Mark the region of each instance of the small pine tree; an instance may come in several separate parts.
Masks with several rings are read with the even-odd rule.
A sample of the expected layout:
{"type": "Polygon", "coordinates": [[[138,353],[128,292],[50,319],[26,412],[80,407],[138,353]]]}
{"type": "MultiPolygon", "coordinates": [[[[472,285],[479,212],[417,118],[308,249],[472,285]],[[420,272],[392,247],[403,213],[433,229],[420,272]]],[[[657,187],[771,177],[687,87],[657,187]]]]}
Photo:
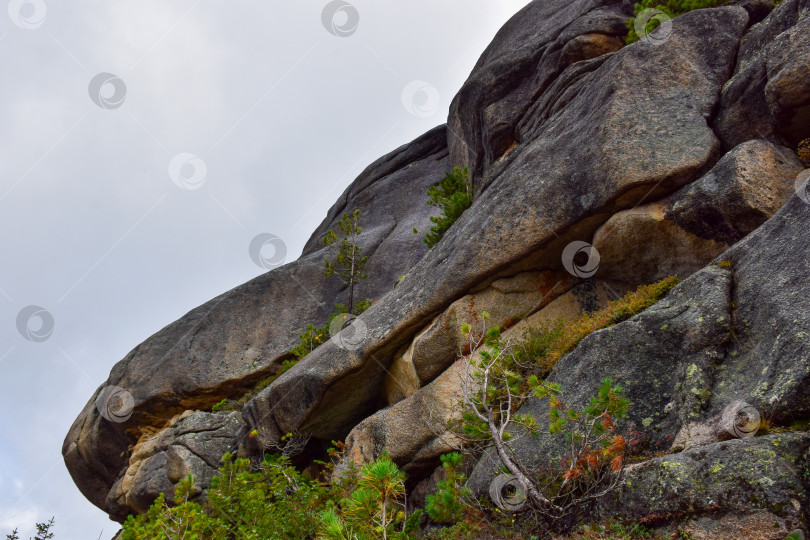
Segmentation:
{"type": "MultiPolygon", "coordinates": [[[[440,181],[438,185],[431,186],[428,190],[429,199],[427,204],[441,209],[441,215],[429,217],[435,225],[431,227],[429,232],[424,235],[423,240],[430,249],[439,242],[450,227],[473,202],[473,189],[469,179],[469,173],[467,168],[455,167],[453,171],[446,173],[445,178],[440,181]]],[[[419,233],[418,229],[414,228],[414,233],[419,233]]]]}
{"type": "MultiPolygon", "coordinates": [[[[54,533],[50,531],[54,524],[54,518],[51,518],[47,523],[35,523],[36,535],[32,540],[49,540],[54,538],[54,533]]],[[[6,535],[6,540],[19,540],[18,530],[15,528],[11,533],[6,535]]]]}
{"type": "Polygon", "coordinates": [[[447,477],[437,483],[437,492],[427,496],[425,509],[429,517],[437,523],[455,523],[461,520],[464,514],[465,507],[463,501],[472,495],[471,489],[464,487],[466,476],[458,471],[464,456],[458,452],[453,452],[441,456],[441,461],[447,477]]]}
{"type": "Polygon", "coordinates": [[[318,532],[318,537],[327,540],[343,540],[360,538],[407,539],[418,524],[421,510],[406,516],[403,501],[405,490],[405,476],[387,454],[383,454],[380,458],[364,466],[361,471],[355,488],[348,497],[341,500],[339,513],[334,507],[320,512],[321,523],[318,532]]]}
{"type": "MultiPolygon", "coordinates": [[[[651,8],[661,11],[665,16],[671,19],[693,10],[707,8],[716,7],[724,4],[729,0],[641,0],[634,5],[634,15],[638,16],[643,10],[651,8]]],[[[635,26],[636,17],[632,17],[627,21],[628,35],[625,43],[630,44],[637,41],[641,38],[636,31],[635,26]]],[[[644,31],[644,36],[650,33],[662,23],[654,16],[651,20],[647,21],[644,31]]]]}
{"type": "MultiPolygon", "coordinates": [[[[325,258],[325,276],[338,275],[349,289],[349,296],[348,313],[354,313],[354,289],[359,280],[369,277],[363,272],[368,256],[361,256],[362,249],[357,243],[357,238],[363,229],[358,225],[360,210],[356,210],[351,214],[344,214],[339,223],[343,236],[338,248],[334,261],[325,258]]],[[[337,233],[333,230],[329,230],[324,237],[323,241],[326,246],[330,246],[336,243],[339,238],[337,233]]]]}

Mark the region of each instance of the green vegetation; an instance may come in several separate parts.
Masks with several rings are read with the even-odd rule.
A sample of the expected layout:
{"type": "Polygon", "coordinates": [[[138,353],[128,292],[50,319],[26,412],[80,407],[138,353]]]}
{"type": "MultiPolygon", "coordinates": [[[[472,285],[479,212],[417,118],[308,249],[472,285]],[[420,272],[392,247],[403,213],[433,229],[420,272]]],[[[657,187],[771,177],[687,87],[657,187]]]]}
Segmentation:
{"type": "MultiPolygon", "coordinates": [[[[360,210],[356,210],[350,215],[345,213],[338,224],[343,236],[338,247],[334,262],[325,258],[325,276],[336,275],[342,279],[344,283],[349,289],[349,296],[348,313],[353,313],[354,305],[354,289],[358,281],[369,277],[362,271],[369,257],[361,255],[362,250],[357,243],[357,238],[363,229],[358,225],[360,210]]],[[[323,241],[326,246],[331,246],[338,242],[339,236],[333,230],[329,230],[324,237],[323,241]]]]}
{"type": "MultiPolygon", "coordinates": [[[[386,454],[357,470],[345,455],[345,445],[338,443],[329,452],[330,462],[315,461],[323,470],[316,480],[306,476],[293,466],[284,444],[261,446],[276,451],[257,462],[227,454],[204,499],[198,499],[193,476],[178,483],[172,505],[161,495],[144,515],[129,517],[124,525],[123,540],[188,539],[204,540],[314,538],[333,540],[507,538],[539,538],[531,535],[550,527],[564,533],[577,522],[566,517],[561,527],[560,516],[578,515],[580,506],[591,500],[581,494],[608,491],[617,485],[625,464],[629,445],[618,427],[630,406],[620,386],[605,378],[588,405],[579,409],[570,406],[559,385],[543,380],[556,362],[591,332],[629,318],[662,298],[678,281],[670,278],[640,288],[600,310],[570,322],[560,321],[526,333],[518,344],[503,339],[498,328],[486,328],[487,314],[482,313],[482,330],[476,334],[469,324],[462,328],[471,341],[467,358],[479,391],[464,394],[464,419],[455,427],[474,452],[493,445],[507,470],[526,486],[531,519],[516,520],[514,514],[473,497],[460,470],[464,455],[455,451],[440,458],[446,475],[426,501],[425,509],[408,512],[405,503],[405,475],[386,454]],[[530,477],[523,475],[524,465],[516,462],[509,444],[518,427],[535,434],[541,432],[532,416],[517,414],[520,404],[532,396],[549,400],[549,433],[566,437],[566,456],[557,469],[533,469],[530,477]],[[335,463],[347,464],[339,474],[335,463]],[[433,527],[420,528],[426,520],[433,527]]],[[[650,538],[648,531],[638,524],[612,524],[583,526],[569,538],[610,539],[650,538]]],[[[328,327],[302,333],[296,357],[286,360],[277,374],[258,382],[255,388],[236,403],[245,402],[319,345],[328,334],[328,327]]],[[[287,434],[281,442],[294,445],[309,438],[287,434]]],[[[225,410],[233,403],[225,399],[212,409],[225,410]]],[[[338,306],[339,313],[348,313],[348,306],[338,306]]],[[[358,303],[361,313],[368,303],[358,303]]]]}
{"type": "Polygon", "coordinates": [[[528,330],[520,343],[514,346],[514,353],[518,362],[522,364],[532,363],[534,372],[539,377],[545,377],[562,357],[569,353],[586,337],[595,331],[612,326],[626,320],[650,307],[661,299],[681,281],[675,277],[668,277],[658,282],[640,287],[617,300],[609,302],[604,309],[583,315],[572,321],[561,319],[536,329],[528,330]]]}
{"type": "Polygon", "coordinates": [[[517,342],[503,338],[498,327],[486,328],[488,313],[481,313],[480,330],[464,323],[462,330],[469,340],[464,350],[470,351],[465,357],[473,383],[465,388],[463,400],[465,406],[460,423],[454,427],[468,452],[477,454],[492,447],[508,473],[525,487],[532,512],[558,532],[568,532],[593,499],[588,493],[605,494],[618,486],[628,455],[630,445],[618,423],[625,418],[630,404],[623,394],[623,388],[608,378],[604,379],[589,404],[581,409],[573,408],[563,394],[560,385],[544,381],[560,358],[572,350],[593,331],[619,323],[653,305],[678,283],[677,278],[669,278],[642,287],[609,304],[605,309],[584,315],[570,322],[563,319],[528,332],[517,342]],[[549,399],[548,433],[564,435],[566,440],[564,457],[560,466],[552,465],[530,474],[509,442],[525,434],[538,435],[541,431],[533,415],[519,414],[520,406],[531,397],[549,399]]]}
{"type": "MultiPolygon", "coordinates": [[[[51,518],[47,523],[35,523],[36,533],[32,540],[48,540],[54,538],[54,533],[50,531],[54,524],[54,518],[51,518]]],[[[11,533],[6,535],[6,540],[19,540],[18,530],[14,529],[11,533]]]]}
{"type": "MultiPolygon", "coordinates": [[[[634,4],[634,13],[637,17],[643,10],[651,8],[659,10],[671,19],[693,10],[705,8],[716,7],[724,4],[729,0],[643,0],[634,4]]],[[[642,36],[638,35],[635,29],[635,16],[628,21],[627,26],[629,31],[625,42],[629,44],[639,40],[642,36]]],[[[645,26],[645,35],[651,32],[660,25],[660,21],[653,17],[645,26]]]]}
{"type": "Polygon", "coordinates": [[[337,540],[370,539],[382,538],[396,540],[409,538],[418,526],[421,514],[419,510],[407,516],[404,503],[405,489],[405,474],[400,471],[390,458],[385,454],[373,462],[365,465],[360,472],[359,479],[348,497],[343,498],[337,507],[330,507],[320,513],[321,522],[318,531],[318,537],[327,540],[337,540]]]}
{"type": "MultiPolygon", "coordinates": [[[[424,235],[423,240],[428,247],[432,248],[439,242],[450,227],[472,203],[473,199],[472,186],[469,180],[469,173],[467,168],[455,167],[453,171],[446,174],[445,178],[440,181],[438,185],[431,186],[428,190],[430,200],[426,203],[441,209],[441,215],[429,218],[435,225],[431,227],[429,232],[424,235]]],[[[419,234],[418,230],[414,227],[414,233],[419,234]]]]}
{"type": "MultiPolygon", "coordinates": [[[[281,455],[267,456],[256,468],[246,459],[236,459],[227,453],[203,503],[191,501],[194,480],[191,476],[178,484],[175,495],[175,506],[170,506],[161,494],[145,515],[129,516],[124,525],[123,540],[185,539],[226,540],[259,540],[313,538],[359,540],[382,538],[395,539],[408,539],[419,524],[421,510],[408,515],[404,506],[404,473],[385,455],[363,467],[359,473],[352,467],[338,475],[333,464],[327,464],[325,480],[308,480],[290,464],[289,458],[281,455]]],[[[340,457],[342,453],[333,449],[329,454],[340,457]]]]}
{"type": "Polygon", "coordinates": [[[580,526],[576,532],[566,537],[572,540],[626,540],[649,539],[656,538],[653,531],[638,523],[614,522],[609,520],[601,524],[591,524],[580,526]]]}
{"type": "MultiPolygon", "coordinates": [[[[334,319],[349,312],[349,308],[341,303],[336,305],[337,312],[330,314],[328,323],[320,327],[316,327],[312,324],[308,325],[304,333],[299,334],[299,344],[289,351],[299,360],[327,341],[330,337],[330,327],[334,319]]],[[[368,299],[357,302],[355,309],[354,315],[359,315],[366,311],[372,304],[368,299]]]]}
{"type": "Polygon", "coordinates": [[[593,493],[606,494],[619,485],[629,446],[618,425],[627,415],[629,404],[620,385],[614,385],[610,379],[604,379],[587,407],[581,410],[569,406],[559,384],[547,382],[536,373],[532,364],[522,362],[513,345],[502,337],[497,327],[485,329],[487,315],[483,313],[483,334],[475,337],[468,323],[461,330],[470,337],[470,353],[466,358],[474,384],[465,390],[463,399],[465,406],[460,436],[476,452],[492,447],[508,473],[525,488],[530,510],[557,532],[567,532],[594,497],[593,493]],[[565,434],[564,457],[560,466],[549,466],[536,475],[528,473],[532,469],[522,462],[509,442],[522,434],[538,435],[542,432],[532,414],[519,414],[520,407],[532,396],[549,400],[549,435],[565,434]]]}
{"type": "Polygon", "coordinates": [[[446,474],[446,478],[437,482],[437,492],[427,496],[425,509],[429,517],[437,523],[456,523],[462,519],[465,511],[464,500],[470,500],[472,496],[471,489],[464,487],[467,478],[458,471],[463,458],[462,453],[455,452],[440,456],[442,465],[446,474]]]}
{"type": "Polygon", "coordinates": [[[226,454],[223,458],[223,464],[207,493],[207,501],[203,504],[189,501],[194,479],[190,477],[178,484],[175,496],[176,506],[169,506],[161,494],[145,515],[130,516],[124,524],[122,540],[185,539],[191,538],[216,540],[235,539],[256,540],[312,537],[316,524],[309,516],[329,502],[330,492],[324,484],[305,480],[285,457],[278,456],[265,459],[258,468],[251,467],[249,461],[226,454]]]}

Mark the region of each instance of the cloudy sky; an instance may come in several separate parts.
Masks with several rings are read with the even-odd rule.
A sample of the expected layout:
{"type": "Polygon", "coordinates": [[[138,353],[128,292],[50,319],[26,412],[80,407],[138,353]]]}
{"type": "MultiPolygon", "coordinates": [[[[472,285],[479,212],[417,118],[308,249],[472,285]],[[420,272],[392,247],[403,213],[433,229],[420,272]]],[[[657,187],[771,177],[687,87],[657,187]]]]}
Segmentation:
{"type": "Polygon", "coordinates": [[[26,538],[34,521],[55,516],[58,540],[109,538],[118,528],[76,490],[61,460],[61,444],[68,427],[115,362],[145,338],[199,304],[263,272],[248,256],[249,241],[261,233],[273,233],[284,240],[291,261],[334,201],[366,164],[446,120],[448,104],[499,27],[528,0],[414,0],[395,2],[359,0],[324,17],[327,1],[99,0],[8,0],[8,17],[0,12],[0,68],[5,82],[0,90],[0,244],[3,259],[0,269],[0,538],[16,526],[26,538]]]}

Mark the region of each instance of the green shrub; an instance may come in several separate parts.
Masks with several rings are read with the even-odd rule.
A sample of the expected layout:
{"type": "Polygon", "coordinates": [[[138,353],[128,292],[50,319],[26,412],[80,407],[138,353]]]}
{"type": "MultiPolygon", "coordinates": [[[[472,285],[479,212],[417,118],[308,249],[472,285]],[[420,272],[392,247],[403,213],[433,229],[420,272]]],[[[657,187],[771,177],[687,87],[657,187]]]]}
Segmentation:
{"type": "MultiPolygon", "coordinates": [[[[299,343],[289,352],[297,357],[296,362],[310,353],[324,343],[330,339],[330,326],[335,318],[349,312],[348,306],[339,303],[335,307],[338,311],[329,315],[329,322],[320,327],[316,327],[312,324],[309,324],[304,332],[299,335],[299,343]]],[[[369,300],[363,300],[356,303],[354,315],[359,315],[368,309],[373,303],[369,300]]]]}
{"type": "MultiPolygon", "coordinates": [[[[438,185],[431,186],[428,190],[429,199],[428,204],[441,209],[441,215],[429,218],[435,225],[431,227],[429,232],[424,235],[423,240],[430,249],[439,242],[450,227],[472,203],[473,199],[472,187],[469,181],[469,173],[467,168],[455,167],[453,171],[446,174],[438,185]]],[[[419,232],[415,227],[414,234],[419,232]]]]}
{"type": "Polygon", "coordinates": [[[229,401],[227,398],[223,398],[220,402],[218,402],[212,406],[212,412],[216,412],[224,410],[228,410],[229,405],[229,401]]]}
{"type": "Polygon", "coordinates": [[[523,338],[513,349],[517,362],[521,364],[530,363],[533,367],[533,373],[543,379],[561,358],[573,350],[587,336],[597,330],[612,326],[630,318],[658,302],[674,287],[681,281],[675,277],[669,277],[652,284],[641,286],[617,300],[609,302],[605,308],[595,312],[585,314],[572,321],[562,318],[548,323],[542,327],[528,330],[524,333],[523,338]]]}
{"type": "Polygon", "coordinates": [[[438,482],[436,493],[427,496],[425,510],[429,517],[437,523],[455,523],[461,520],[465,511],[464,498],[470,498],[472,494],[469,488],[464,487],[466,480],[465,475],[461,474],[458,470],[463,458],[462,453],[454,452],[440,456],[442,465],[447,475],[445,479],[438,482]]]}
{"type": "Polygon", "coordinates": [[[616,522],[609,520],[600,524],[590,524],[581,526],[577,532],[567,538],[581,540],[632,540],[656,538],[653,531],[638,523],[618,521],[616,522]]]}
{"type": "MultiPolygon", "coordinates": [[[[329,322],[323,326],[319,327],[309,324],[303,333],[299,334],[299,342],[290,352],[299,360],[307,355],[324,343],[329,339],[329,322]]],[[[334,317],[330,316],[330,321],[334,317]]]]}
{"type": "MultiPolygon", "coordinates": [[[[593,332],[619,323],[643,311],[660,300],[681,281],[675,277],[668,277],[658,282],[640,287],[617,300],[609,302],[604,309],[583,315],[572,321],[561,318],[525,332],[522,339],[511,345],[509,351],[502,360],[502,368],[512,376],[518,376],[523,386],[517,391],[526,391],[524,378],[533,377],[539,380],[545,379],[561,358],[572,351],[586,337],[593,332]]],[[[489,440],[490,433],[473,412],[465,410],[462,414],[462,430],[466,437],[479,440],[489,440]]],[[[489,336],[480,336],[479,339],[496,345],[500,339],[500,331],[497,327],[488,329],[489,336]]],[[[476,339],[470,324],[462,326],[462,331],[472,339],[476,339]]],[[[488,314],[484,313],[482,317],[487,318],[488,314]]]]}
{"type": "MultiPolygon", "coordinates": [[[[36,535],[32,540],[49,540],[53,538],[55,534],[50,531],[54,524],[54,518],[51,518],[47,523],[35,523],[36,535]]],[[[14,529],[11,533],[6,535],[6,540],[19,540],[18,530],[14,529]]]]}
{"type": "Polygon", "coordinates": [[[361,471],[356,485],[349,496],[341,500],[338,508],[330,507],[320,513],[321,524],[318,528],[318,537],[327,540],[375,539],[380,538],[406,540],[417,527],[421,511],[415,512],[407,517],[403,501],[405,494],[405,476],[386,454],[373,462],[366,464],[361,471]]]}
{"type": "MultiPolygon", "coordinates": [[[[283,455],[267,456],[258,467],[251,466],[250,461],[226,454],[218,473],[212,480],[205,502],[190,501],[194,488],[194,478],[190,476],[178,484],[175,494],[175,505],[168,505],[162,493],[145,514],[128,517],[123,527],[122,540],[178,540],[183,539],[216,540],[260,540],[317,538],[340,538],[361,540],[383,538],[404,540],[411,537],[418,524],[421,510],[407,517],[402,506],[405,476],[387,456],[365,465],[359,475],[351,465],[345,473],[335,476],[335,463],[324,464],[327,475],[326,481],[308,480],[283,455]]],[[[334,460],[344,457],[345,445],[339,445],[328,452],[334,460]]]]}
{"type": "Polygon", "coordinates": [[[608,378],[603,379],[590,403],[581,409],[573,409],[563,395],[560,385],[545,380],[559,359],[572,350],[591,332],[624,321],[654,304],[678,283],[677,278],[668,278],[654,284],[643,286],[608,305],[605,309],[584,315],[571,322],[561,319],[540,329],[527,332],[522,343],[503,338],[498,327],[487,328],[488,313],[481,313],[480,329],[474,330],[469,323],[462,325],[461,331],[467,338],[465,361],[474,382],[464,389],[461,423],[450,427],[457,431],[467,451],[477,453],[493,447],[508,473],[525,486],[527,499],[533,514],[547,523],[551,530],[565,532],[575,525],[592,501],[588,494],[601,493],[600,497],[619,486],[630,447],[617,421],[626,418],[629,405],[621,387],[608,378]],[[531,397],[549,399],[548,435],[565,435],[565,453],[559,466],[555,463],[529,473],[529,468],[511,446],[513,438],[525,434],[539,435],[541,430],[532,414],[520,414],[520,407],[531,397]]]}
{"type": "MultiPolygon", "coordinates": [[[[661,11],[669,17],[673,18],[696,9],[715,7],[722,5],[730,0],[643,0],[634,4],[634,13],[637,17],[644,10],[650,8],[657,9],[661,11]]],[[[635,16],[627,22],[628,31],[628,35],[626,39],[627,44],[637,41],[642,37],[637,34],[635,27],[635,16]]],[[[657,19],[652,19],[645,25],[645,32],[648,34],[658,27],[660,23],[657,19]]]]}
{"type": "Polygon", "coordinates": [[[213,479],[204,504],[189,501],[194,479],[189,478],[179,483],[175,494],[176,506],[168,506],[162,493],[145,515],[128,517],[123,528],[122,540],[185,539],[193,538],[216,540],[236,539],[257,540],[300,538],[313,537],[317,523],[311,516],[323,509],[330,499],[330,489],[324,484],[304,479],[285,457],[266,458],[258,469],[252,468],[248,459],[235,459],[227,453],[218,474],[213,479]]]}

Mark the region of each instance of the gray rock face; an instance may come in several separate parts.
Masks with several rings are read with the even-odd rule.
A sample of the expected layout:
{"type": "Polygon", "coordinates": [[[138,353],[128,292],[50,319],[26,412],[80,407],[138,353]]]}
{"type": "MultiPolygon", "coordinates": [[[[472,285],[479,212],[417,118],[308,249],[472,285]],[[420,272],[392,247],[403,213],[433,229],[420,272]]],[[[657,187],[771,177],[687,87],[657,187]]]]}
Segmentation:
{"type": "Polygon", "coordinates": [[[452,102],[448,122],[448,142],[452,164],[468,166],[474,176],[479,176],[518,141],[517,125],[533,103],[565,68],[577,61],[590,59],[619,49],[624,44],[620,37],[626,34],[626,22],[632,15],[632,4],[628,2],[593,2],[584,0],[569,2],[531,2],[502,28],[480,58],[471,75],[452,102]]]}
{"type": "MultiPolygon", "coordinates": [[[[584,408],[595,393],[602,379],[609,377],[623,386],[632,405],[628,422],[638,430],[642,430],[651,450],[668,449],[681,425],[693,418],[699,418],[709,399],[716,365],[724,356],[725,342],[729,339],[731,274],[728,270],[712,267],[700,272],[671,291],[666,298],[636,317],[613,327],[595,332],[583,340],[572,353],[560,360],[547,380],[562,384],[566,403],[578,409],[584,408]]],[[[561,437],[542,436],[536,439],[526,438],[515,443],[515,450],[527,467],[561,461],[565,447],[561,437]]],[[[497,459],[482,459],[471,476],[471,483],[476,489],[485,493],[498,468],[497,459]]],[[[533,415],[543,431],[547,431],[549,409],[546,401],[530,400],[521,409],[520,413],[533,415]]]]}
{"type": "MultiPolygon", "coordinates": [[[[128,446],[136,444],[140,426],[163,427],[171,417],[188,409],[208,410],[223,397],[237,398],[277,368],[308,323],[323,324],[336,303],[346,302],[347,294],[338,279],[326,279],[323,274],[323,260],[328,251],[319,244],[324,232],[334,225],[343,213],[360,209],[364,231],[359,241],[369,258],[366,269],[371,277],[361,283],[356,292],[359,298],[379,299],[428,251],[420,237],[412,232],[413,227],[428,228],[432,208],[425,204],[427,187],[437,182],[448,168],[445,127],[439,127],[370,165],[348,189],[313,236],[302,258],[258,277],[198,307],[146,340],[113,367],[109,379],[94,395],[77,418],[64,441],[63,452],[68,469],[83,494],[96,505],[118,516],[124,511],[107,500],[111,487],[122,478],[128,466],[123,456],[128,446]],[[101,389],[114,384],[131,393],[135,402],[132,417],[122,425],[107,421],[99,413],[95,404],[101,389]]],[[[154,493],[153,489],[145,488],[144,493],[154,493]]]]}
{"type": "Polygon", "coordinates": [[[221,458],[227,452],[235,451],[238,436],[245,426],[240,413],[210,413],[186,411],[157,433],[141,438],[131,451],[125,474],[116,481],[107,497],[106,506],[113,516],[123,519],[133,510],[139,513],[145,512],[160,493],[165,493],[168,503],[174,502],[174,491],[177,483],[190,475],[195,476],[194,493],[201,495],[221,465],[221,458]]]}
{"type": "MultiPolygon", "coordinates": [[[[460,315],[448,309],[454,304],[472,310],[472,299],[492,294],[498,320],[509,327],[513,310],[530,312],[559,294],[559,313],[582,312],[574,297],[589,286],[565,273],[560,257],[571,240],[593,241],[594,233],[616,216],[665,201],[662,219],[687,236],[718,245],[700,252],[700,260],[675,260],[672,272],[686,276],[770,217],[785,198],[784,180],[797,166],[789,158],[798,136],[807,137],[808,79],[807,0],[786,0],[769,15],[768,0],[746,0],[726,7],[695,11],[676,18],[666,44],[621,44],[632,2],[607,0],[534,0],[499,32],[452,103],[447,127],[441,126],[373,163],[346,189],[306,245],[301,258],[254,279],[198,307],[142,343],[119,362],[73,424],[62,447],[66,465],[83,494],[117,519],[144,510],[160,491],[170,496],[177,481],[189,472],[198,476],[203,490],[224,451],[234,448],[244,430],[256,428],[267,437],[295,431],[311,436],[315,443],[345,438],[354,428],[358,454],[373,456],[386,444],[396,445],[415,478],[434,468],[440,448],[433,433],[421,432],[409,442],[388,428],[403,430],[425,409],[449,413],[455,385],[449,383],[460,315]],[[324,278],[322,236],[344,213],[360,210],[369,279],[361,281],[355,296],[376,301],[358,320],[361,340],[355,345],[332,338],[267,387],[238,414],[217,415],[204,412],[223,397],[238,398],[277,368],[308,323],[322,324],[347,294],[338,279],[324,278]],[[478,191],[473,204],[430,252],[412,229],[426,230],[436,209],[426,204],[426,190],[454,166],[469,165],[478,191]],[[95,402],[108,384],[130,391],[135,405],[131,418],[122,424],[106,421],[95,402]],[[499,290],[518,276],[562,276],[537,287],[499,290]],[[414,375],[395,393],[391,384],[406,370],[414,375]],[[710,176],[735,182],[710,183],[710,176]]],[[[745,399],[779,422],[810,413],[810,399],[801,390],[808,374],[804,295],[808,266],[801,223],[807,210],[796,200],[723,256],[730,263],[701,270],[655,307],[632,320],[590,336],[557,366],[553,376],[583,401],[606,374],[623,380],[635,404],[632,420],[647,432],[650,448],[710,444],[718,438],[717,415],[732,399],[745,399]]],[[[620,289],[651,277],[640,270],[633,279],[622,247],[616,251],[614,271],[595,276],[601,287],[620,289]]],[[[537,461],[555,446],[542,442],[521,450],[537,461]]],[[[472,479],[485,485],[490,472],[481,464],[472,479]]],[[[526,409],[545,419],[542,404],[529,403],[526,409]]],[[[664,249],[657,260],[672,258],[664,249]]]]}
{"type": "MultiPolygon", "coordinates": [[[[709,266],[686,280],[655,306],[625,322],[589,335],[573,352],[559,361],[548,379],[563,384],[567,403],[582,409],[604,376],[622,384],[632,405],[627,425],[641,433],[650,450],[668,449],[677,450],[689,444],[688,430],[699,434],[702,445],[730,437],[730,426],[717,423],[729,406],[740,401],[750,404],[774,425],[788,425],[798,419],[810,418],[810,398],[806,390],[810,377],[810,327],[806,315],[810,309],[810,299],[805,293],[810,285],[810,240],[806,233],[810,207],[795,195],[785,207],[765,224],[718,258],[719,266],[709,266]]],[[[535,441],[524,439],[514,449],[528,467],[562,458],[561,439],[545,434],[535,441]]],[[[482,459],[471,477],[472,486],[484,492],[497,471],[492,459],[482,459]]],[[[541,425],[547,425],[548,409],[547,403],[531,399],[520,411],[534,415],[541,425]]],[[[678,491],[668,497],[682,497],[678,491]]],[[[677,504],[687,504],[683,498],[677,504]]]]}
{"type": "Polygon", "coordinates": [[[803,526],[806,519],[808,480],[807,470],[810,435],[791,433],[717,443],[694,450],[653,459],[628,468],[622,486],[607,499],[598,503],[604,515],[617,515],[634,520],[649,519],[656,525],[667,521],[683,520],[684,516],[697,516],[681,527],[698,538],[752,538],[782,540],[793,530],[803,526]],[[712,523],[723,524],[723,528],[712,527],[712,523]]]}
{"type": "Polygon", "coordinates": [[[639,42],[616,53],[571,65],[526,115],[521,144],[498,166],[491,168],[489,185],[445,236],[408,274],[397,287],[360,317],[367,329],[367,338],[356,350],[345,350],[332,340],[321,346],[248,404],[245,414],[250,424],[285,431],[302,430],[325,440],[343,436],[352,426],[373,411],[385,373],[397,350],[453,301],[502,272],[514,273],[518,265],[531,264],[561,269],[560,255],[566,237],[587,236],[614,211],[655,195],[671,191],[698,177],[717,156],[719,144],[706,123],[723,81],[730,74],[733,55],[749,16],[741,7],[692,12],[679,19],[666,51],[639,42]],[[654,75],[639,67],[653,61],[662,67],[654,75]],[[672,146],[684,151],[671,153],[672,146]]]}
{"type": "Polygon", "coordinates": [[[807,76],[810,65],[807,52],[810,41],[808,34],[810,21],[800,15],[810,7],[807,0],[785,0],[768,17],[754,26],[743,38],[738,55],[734,75],[723,87],[720,109],[714,124],[720,137],[728,148],[753,138],[768,138],[795,149],[797,143],[810,135],[810,80],[807,76]]]}
{"type": "Polygon", "coordinates": [[[593,243],[601,257],[599,276],[623,281],[635,285],[650,283],[672,275],[685,277],[697,271],[733,244],[757,228],[776,212],[794,192],[795,179],[802,167],[795,154],[787,148],[761,140],[753,140],[739,145],[726,154],[708,173],[667,198],[615,214],[595,233],[593,243]]]}

